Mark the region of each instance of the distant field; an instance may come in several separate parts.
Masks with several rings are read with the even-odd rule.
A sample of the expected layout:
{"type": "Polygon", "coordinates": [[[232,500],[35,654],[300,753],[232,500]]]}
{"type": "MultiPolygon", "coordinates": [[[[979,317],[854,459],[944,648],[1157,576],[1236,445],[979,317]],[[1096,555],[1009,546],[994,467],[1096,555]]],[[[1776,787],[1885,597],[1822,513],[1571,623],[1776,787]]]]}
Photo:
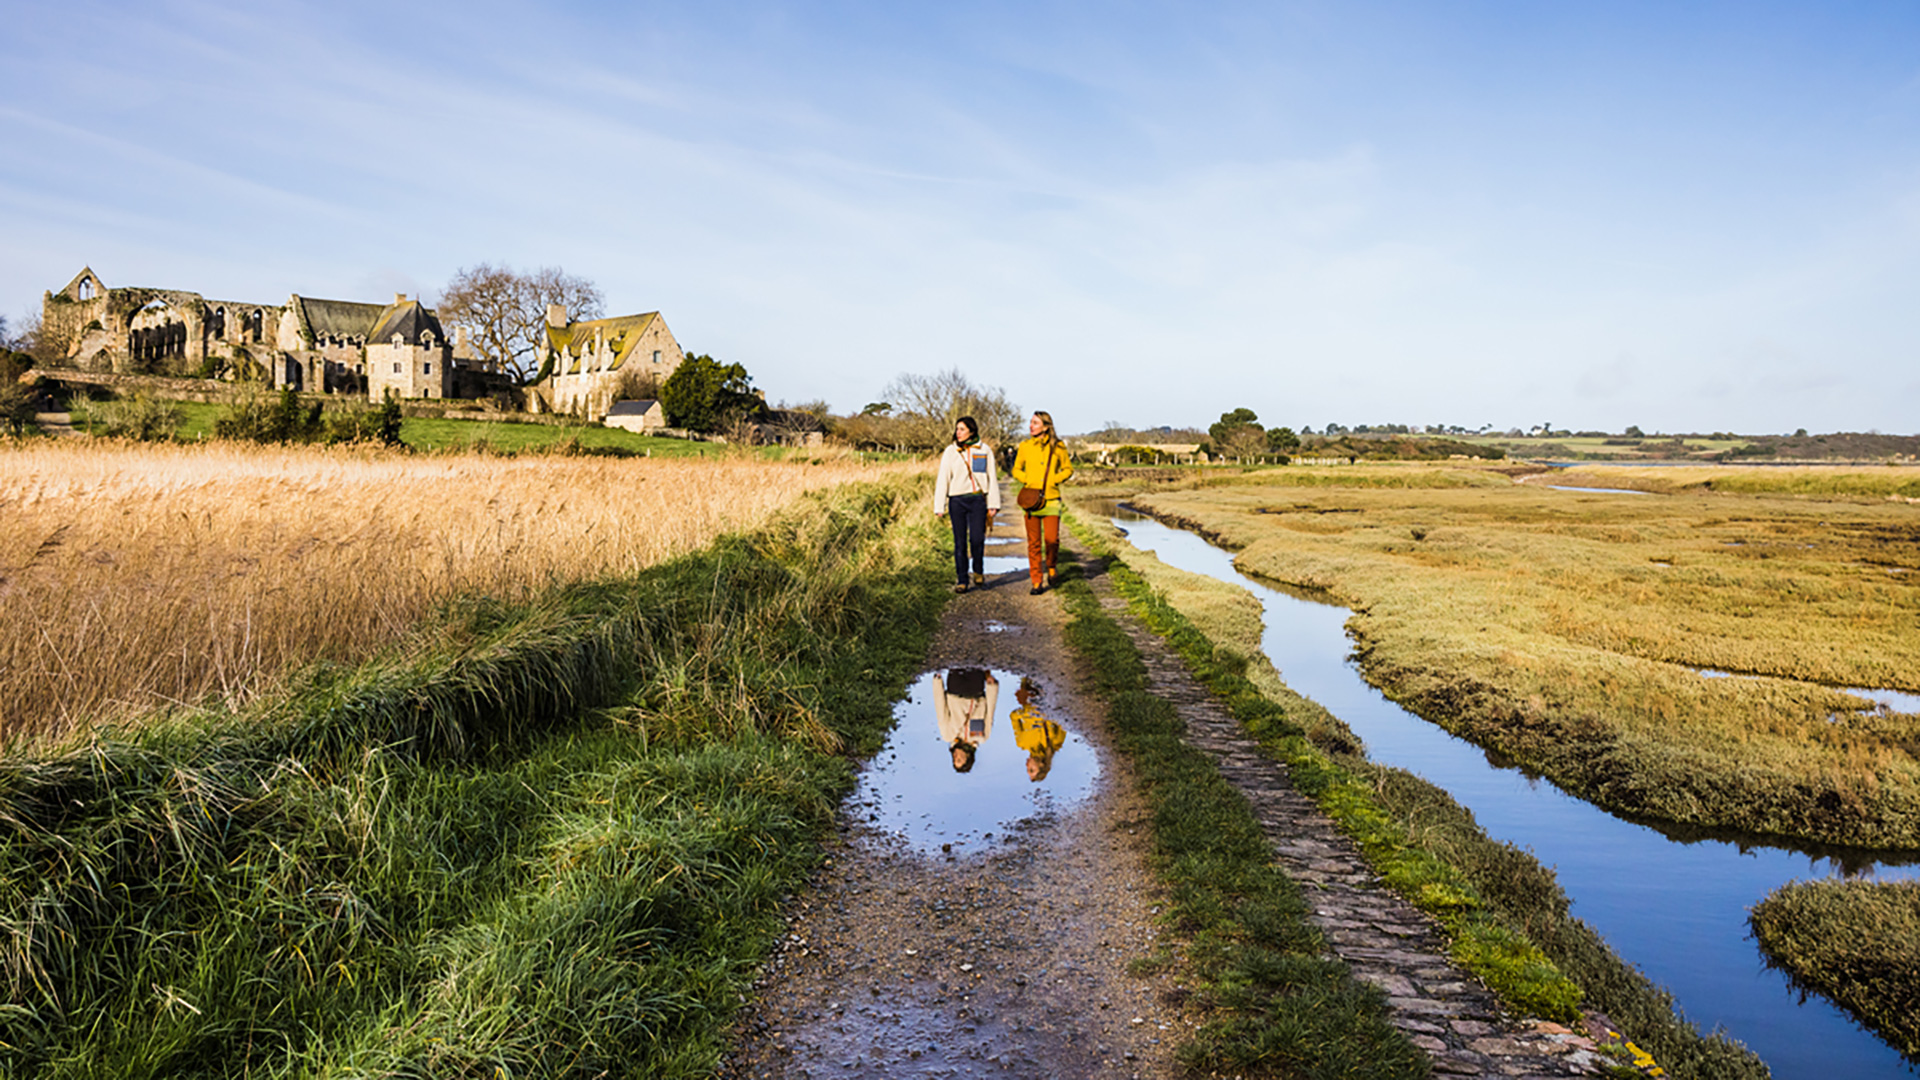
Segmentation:
{"type": "Polygon", "coordinates": [[[1905,501],[1920,500],[1920,466],[1779,466],[1758,468],[1694,465],[1633,467],[1629,465],[1581,465],[1535,478],[1535,482],[1576,486],[1619,487],[1662,493],[1713,492],[1732,494],[1878,498],[1905,501]]]}
{"type": "Polygon", "coordinates": [[[556,585],[634,571],[706,543],[721,531],[752,527],[804,492],[914,466],[774,462],[742,457],[666,460],[467,454],[420,456],[363,450],[255,447],[235,444],[99,444],[85,439],[0,443],[0,623],[12,631],[0,637],[0,739],[56,734],[121,712],[204,698],[244,700],[289,668],[317,658],[354,660],[393,640],[432,607],[464,593],[524,600],[556,585]]]}
{"type": "Polygon", "coordinates": [[[1195,490],[1155,492],[1134,501],[1195,523],[1239,550],[1239,566],[1276,580],[1329,590],[1359,611],[1351,622],[1367,676],[1416,710],[1617,810],[1658,818],[1851,844],[1920,846],[1920,717],[1889,712],[1839,687],[1920,690],[1920,511],[1895,493],[1920,480],[1920,470],[1656,469],[1583,469],[1533,476],[1518,486],[1491,469],[1358,466],[1254,473],[1195,490]],[[1577,479],[1590,486],[1623,487],[1663,480],[1681,495],[1621,495],[1550,490],[1545,484],[1577,479]]]}
{"type": "MultiPolygon", "coordinates": [[[[595,425],[560,425],[474,419],[445,419],[418,417],[403,421],[401,441],[414,449],[429,450],[480,448],[506,453],[535,452],[570,442],[585,450],[615,450],[643,457],[701,457],[733,452],[721,444],[640,435],[626,430],[595,425]]],[[[176,401],[181,418],[178,438],[182,441],[204,441],[214,438],[215,422],[229,410],[226,405],[176,401]]],[[[75,401],[73,414],[76,426],[85,431],[88,420],[86,401],[75,401]]],[[[769,457],[789,456],[788,450],[768,448],[760,452],[769,457]]]]}
{"type": "Polygon", "coordinates": [[[1562,438],[1539,438],[1486,435],[1482,436],[1459,436],[1461,441],[1506,449],[1510,456],[1524,458],[1551,458],[1563,455],[1576,458],[1599,457],[1628,459],[1659,456],[1706,457],[1753,445],[1750,439],[1738,438],[1727,439],[1706,437],[1686,438],[1677,445],[1671,438],[1650,438],[1630,440],[1616,437],[1573,436],[1562,438]]]}

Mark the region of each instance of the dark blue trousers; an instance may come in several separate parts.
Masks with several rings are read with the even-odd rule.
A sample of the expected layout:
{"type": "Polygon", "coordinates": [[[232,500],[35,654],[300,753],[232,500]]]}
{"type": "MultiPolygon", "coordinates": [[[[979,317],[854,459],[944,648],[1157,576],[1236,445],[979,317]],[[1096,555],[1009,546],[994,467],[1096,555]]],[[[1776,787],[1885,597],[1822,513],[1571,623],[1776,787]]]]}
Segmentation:
{"type": "Polygon", "coordinates": [[[957,583],[969,584],[969,559],[972,573],[984,573],[984,545],[987,522],[987,499],[985,493],[951,496],[948,501],[948,514],[954,536],[954,559],[957,583]]]}

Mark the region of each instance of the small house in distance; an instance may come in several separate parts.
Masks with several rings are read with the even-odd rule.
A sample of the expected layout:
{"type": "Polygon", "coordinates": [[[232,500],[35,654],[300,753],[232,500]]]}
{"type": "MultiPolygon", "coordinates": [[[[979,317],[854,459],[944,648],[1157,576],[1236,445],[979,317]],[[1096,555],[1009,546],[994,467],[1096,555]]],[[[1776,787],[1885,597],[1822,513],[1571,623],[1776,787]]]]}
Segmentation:
{"type": "Polygon", "coordinates": [[[605,426],[621,428],[637,433],[643,433],[664,428],[666,424],[663,407],[657,399],[636,399],[615,402],[604,419],[605,426]]]}

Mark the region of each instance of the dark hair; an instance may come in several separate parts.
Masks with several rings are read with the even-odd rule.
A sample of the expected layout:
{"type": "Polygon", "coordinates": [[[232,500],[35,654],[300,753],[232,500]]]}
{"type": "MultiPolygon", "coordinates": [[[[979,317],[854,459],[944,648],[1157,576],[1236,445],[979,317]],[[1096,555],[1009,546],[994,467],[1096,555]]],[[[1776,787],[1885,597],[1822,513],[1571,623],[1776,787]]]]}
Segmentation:
{"type": "Polygon", "coordinates": [[[969,438],[977,440],[979,437],[979,427],[977,421],[971,416],[962,416],[957,418],[956,424],[963,424],[967,427],[969,434],[969,438]]]}
{"type": "Polygon", "coordinates": [[[970,771],[977,755],[977,747],[963,739],[957,739],[950,745],[950,755],[952,750],[962,750],[966,755],[964,763],[954,763],[955,772],[964,773],[970,771]]]}

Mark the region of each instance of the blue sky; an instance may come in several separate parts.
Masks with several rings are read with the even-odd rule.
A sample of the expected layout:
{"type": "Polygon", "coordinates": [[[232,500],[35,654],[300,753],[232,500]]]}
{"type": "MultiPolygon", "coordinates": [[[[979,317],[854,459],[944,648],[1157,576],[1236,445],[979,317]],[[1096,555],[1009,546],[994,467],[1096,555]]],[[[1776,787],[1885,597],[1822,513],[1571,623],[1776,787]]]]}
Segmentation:
{"type": "Polygon", "coordinates": [[[1080,431],[1104,424],[1203,424],[1242,404],[1271,424],[1444,423],[1611,429],[1916,431],[1920,407],[1920,4],[1431,3],[1099,4],[582,4],[26,3],[4,0],[0,27],[0,312],[16,321],[86,263],[110,285],[172,286],[230,299],[431,297],[461,265],[559,266],[598,282],[613,314],[659,309],[686,347],[744,363],[771,397],[859,408],[898,373],[955,367],[1080,431]]]}

